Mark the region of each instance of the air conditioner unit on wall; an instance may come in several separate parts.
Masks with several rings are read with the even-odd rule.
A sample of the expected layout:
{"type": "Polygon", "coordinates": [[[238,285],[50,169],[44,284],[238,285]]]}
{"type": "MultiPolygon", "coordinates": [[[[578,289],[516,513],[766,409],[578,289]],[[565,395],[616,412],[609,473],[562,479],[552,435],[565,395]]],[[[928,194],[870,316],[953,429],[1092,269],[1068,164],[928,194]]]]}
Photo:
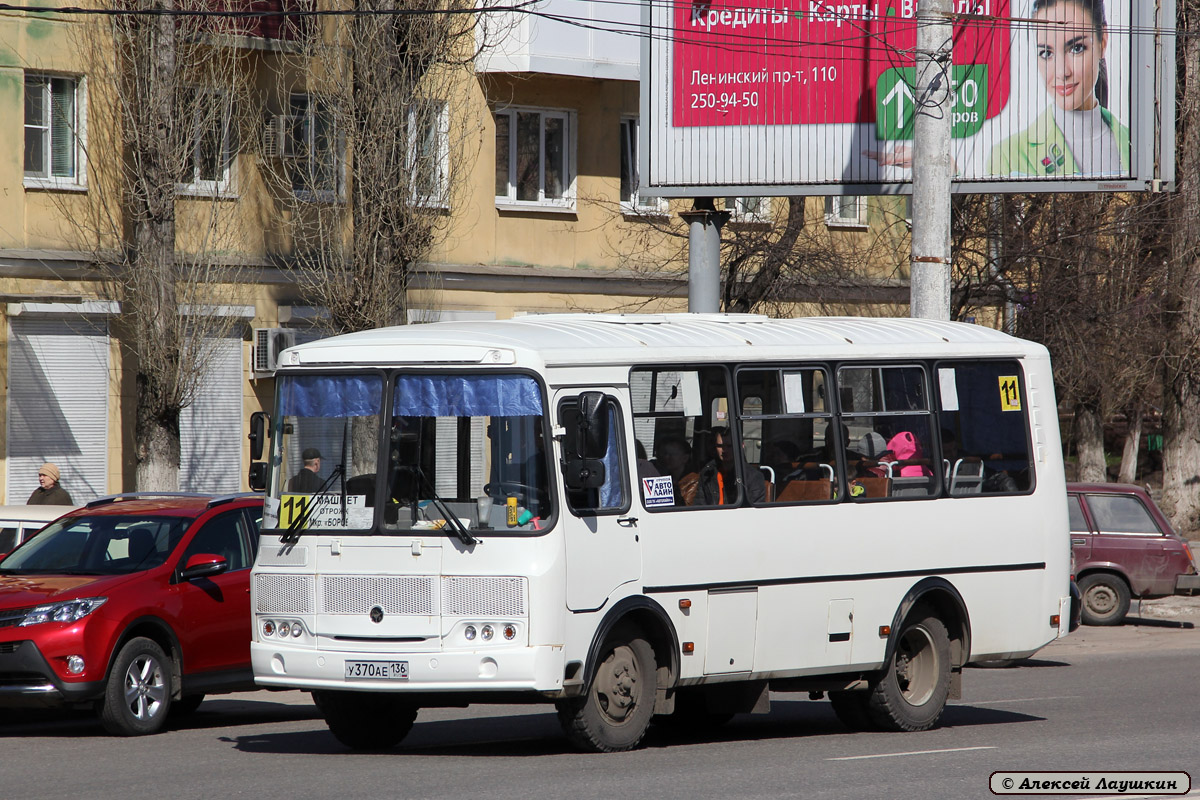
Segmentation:
{"type": "Polygon", "coordinates": [[[254,336],[252,350],[252,370],[255,376],[271,376],[278,367],[280,354],[286,349],[295,345],[295,332],[291,330],[282,328],[254,328],[253,332],[254,336]]]}

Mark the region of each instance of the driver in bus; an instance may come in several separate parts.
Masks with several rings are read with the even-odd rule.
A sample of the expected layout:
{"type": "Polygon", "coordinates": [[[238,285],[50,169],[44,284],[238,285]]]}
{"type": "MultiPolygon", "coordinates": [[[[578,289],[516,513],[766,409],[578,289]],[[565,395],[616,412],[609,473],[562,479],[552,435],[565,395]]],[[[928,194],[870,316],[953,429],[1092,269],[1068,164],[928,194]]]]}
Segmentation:
{"type": "Polygon", "coordinates": [[[287,489],[291,492],[312,494],[318,492],[323,482],[319,475],[322,455],[317,448],[307,448],[302,452],[303,466],[289,482],[287,489]]]}

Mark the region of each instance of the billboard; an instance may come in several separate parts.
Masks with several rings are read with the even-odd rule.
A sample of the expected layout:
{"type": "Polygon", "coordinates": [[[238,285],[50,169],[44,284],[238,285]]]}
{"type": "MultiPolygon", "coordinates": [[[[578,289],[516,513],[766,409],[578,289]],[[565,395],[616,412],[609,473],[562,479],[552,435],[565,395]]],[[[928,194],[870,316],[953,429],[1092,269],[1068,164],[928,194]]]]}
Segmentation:
{"type": "MultiPolygon", "coordinates": [[[[918,100],[914,95],[918,0],[876,0],[854,3],[793,0],[644,0],[644,21],[655,34],[643,43],[641,172],[646,193],[666,196],[902,193],[911,186],[912,143],[918,100]]],[[[953,0],[952,60],[943,71],[953,90],[950,110],[956,191],[974,192],[1156,189],[1173,178],[1174,126],[1174,4],[1138,0],[953,0]]]]}

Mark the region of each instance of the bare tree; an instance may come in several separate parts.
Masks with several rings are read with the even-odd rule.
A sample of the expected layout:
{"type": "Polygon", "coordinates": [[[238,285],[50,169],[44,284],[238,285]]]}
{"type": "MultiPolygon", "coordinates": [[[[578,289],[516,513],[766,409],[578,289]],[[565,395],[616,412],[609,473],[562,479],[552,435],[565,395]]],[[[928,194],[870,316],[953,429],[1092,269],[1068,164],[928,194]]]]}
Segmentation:
{"type": "Polygon", "coordinates": [[[1164,301],[1166,359],[1163,364],[1164,481],[1163,506],[1176,528],[1187,533],[1200,529],[1200,418],[1200,0],[1181,0],[1178,5],[1177,78],[1177,194],[1172,198],[1169,218],[1170,254],[1164,301]]]}
{"type": "MultiPolygon", "coordinates": [[[[796,197],[751,199],[756,212],[741,211],[723,228],[721,242],[721,307],[728,312],[789,316],[801,313],[852,314],[895,314],[908,301],[905,279],[907,225],[900,210],[903,200],[898,197],[872,208],[869,225],[848,230],[826,225],[821,198],[796,197]]],[[[679,216],[656,213],[623,214],[610,199],[613,216],[621,215],[608,244],[615,258],[624,268],[646,279],[679,280],[688,274],[688,228],[679,216]]],[[[629,302],[622,308],[635,309],[655,300],[629,302]]]]}
{"type": "Polygon", "coordinates": [[[332,329],[337,333],[405,323],[414,268],[449,231],[450,210],[461,196],[483,123],[469,112],[481,14],[473,0],[354,0],[353,5],[334,2],[332,9],[351,13],[328,17],[300,31],[293,49],[278,59],[280,95],[274,101],[282,121],[270,133],[278,139],[278,158],[264,159],[273,194],[291,224],[285,232],[285,259],[307,300],[328,309],[332,329]]]}
{"type": "Polygon", "coordinates": [[[89,77],[89,214],[66,213],[81,247],[92,253],[108,297],[120,301],[119,338],[136,376],[134,456],[137,489],[178,489],[180,461],[180,410],[190,403],[215,351],[214,340],[228,333],[231,319],[212,310],[234,299],[238,274],[227,261],[239,233],[236,204],[226,197],[231,181],[239,115],[247,105],[245,52],[235,44],[246,31],[230,19],[185,15],[211,6],[198,0],[128,0],[117,8],[131,13],[79,22],[73,32],[89,77]]]}
{"type": "Polygon", "coordinates": [[[1059,403],[1072,411],[1080,480],[1107,480],[1103,426],[1117,412],[1132,411],[1140,421],[1142,405],[1151,389],[1160,363],[1162,330],[1159,308],[1164,278],[1163,263],[1151,241],[1157,233],[1152,219],[1162,202],[1137,196],[1100,194],[1016,195],[1003,199],[1003,278],[1019,300],[1016,333],[1046,344],[1052,354],[1059,403]]]}

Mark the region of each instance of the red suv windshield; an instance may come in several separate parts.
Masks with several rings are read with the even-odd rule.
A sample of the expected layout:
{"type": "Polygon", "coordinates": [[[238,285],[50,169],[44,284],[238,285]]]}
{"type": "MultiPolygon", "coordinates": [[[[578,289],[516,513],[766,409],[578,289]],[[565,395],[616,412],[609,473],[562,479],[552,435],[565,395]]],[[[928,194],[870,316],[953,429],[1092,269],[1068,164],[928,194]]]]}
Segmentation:
{"type": "Polygon", "coordinates": [[[118,575],[149,569],[163,564],[182,537],[191,519],[175,517],[139,515],[97,515],[65,518],[51,525],[0,562],[0,573],[81,574],[118,575]]]}

